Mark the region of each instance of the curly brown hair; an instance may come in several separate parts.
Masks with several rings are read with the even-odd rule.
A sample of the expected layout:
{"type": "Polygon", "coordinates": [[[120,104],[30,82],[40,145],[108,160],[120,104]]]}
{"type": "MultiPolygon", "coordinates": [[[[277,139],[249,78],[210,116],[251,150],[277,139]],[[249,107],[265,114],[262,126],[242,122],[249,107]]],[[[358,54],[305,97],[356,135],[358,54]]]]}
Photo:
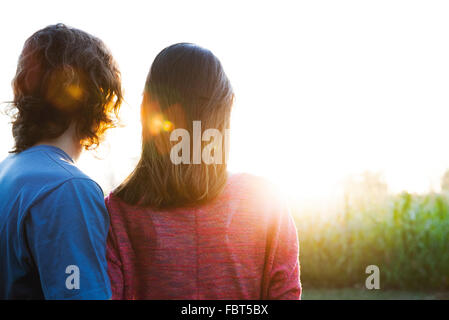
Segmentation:
{"type": "Polygon", "coordinates": [[[12,129],[15,145],[11,152],[16,153],[23,151],[41,141],[56,138],[65,132],[72,123],[76,123],[76,132],[81,144],[87,149],[95,148],[100,142],[106,130],[116,125],[118,112],[123,99],[122,94],[120,72],[116,63],[109,50],[101,40],[83,31],[60,24],[55,24],[38,31],[26,40],[18,62],[17,71],[12,83],[14,99],[11,105],[12,115],[12,129]]]}

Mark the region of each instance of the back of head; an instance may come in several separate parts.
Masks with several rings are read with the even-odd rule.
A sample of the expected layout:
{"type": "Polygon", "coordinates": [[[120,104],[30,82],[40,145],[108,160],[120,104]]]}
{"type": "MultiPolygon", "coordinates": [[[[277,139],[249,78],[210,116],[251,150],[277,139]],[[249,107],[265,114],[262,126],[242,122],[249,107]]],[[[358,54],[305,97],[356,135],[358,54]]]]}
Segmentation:
{"type": "Polygon", "coordinates": [[[204,203],[216,197],[222,190],[226,182],[226,154],[221,150],[225,145],[226,132],[229,127],[231,109],[234,96],[231,85],[218,59],[211,51],[193,44],[180,43],[168,47],[161,51],[154,60],[147,78],[141,112],[142,120],[142,135],[143,141],[141,158],[135,170],[122,185],[117,188],[114,193],[127,203],[157,208],[176,207],[204,203]],[[173,161],[173,149],[180,137],[188,141],[181,141],[188,144],[189,150],[183,149],[182,162],[173,161]],[[217,161],[202,161],[201,157],[205,148],[211,149],[217,161]],[[204,137],[214,129],[215,134],[212,142],[204,137]]]}
{"type": "Polygon", "coordinates": [[[49,26],[36,32],[26,40],[19,60],[15,77],[12,84],[14,93],[13,108],[13,134],[15,141],[15,146],[13,152],[20,152],[43,140],[53,139],[65,132],[72,123],[76,123],[76,132],[80,142],[86,149],[97,146],[100,141],[105,130],[114,126],[114,120],[122,101],[120,73],[116,64],[110,52],[101,40],[83,31],[68,27],[62,24],[49,26]]]}

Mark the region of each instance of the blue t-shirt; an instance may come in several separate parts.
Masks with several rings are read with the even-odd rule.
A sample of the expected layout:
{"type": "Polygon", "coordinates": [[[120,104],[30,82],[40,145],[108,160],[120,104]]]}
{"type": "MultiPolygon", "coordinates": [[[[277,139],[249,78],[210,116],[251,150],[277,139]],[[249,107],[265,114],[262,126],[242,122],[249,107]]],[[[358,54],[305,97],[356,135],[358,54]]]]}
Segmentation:
{"type": "Polygon", "coordinates": [[[39,145],[9,156],[0,163],[0,299],[107,299],[111,297],[110,283],[107,274],[106,249],[106,241],[109,225],[109,218],[104,202],[102,190],[94,181],[80,171],[74,164],[72,159],[62,150],[53,146],[39,145]]]}

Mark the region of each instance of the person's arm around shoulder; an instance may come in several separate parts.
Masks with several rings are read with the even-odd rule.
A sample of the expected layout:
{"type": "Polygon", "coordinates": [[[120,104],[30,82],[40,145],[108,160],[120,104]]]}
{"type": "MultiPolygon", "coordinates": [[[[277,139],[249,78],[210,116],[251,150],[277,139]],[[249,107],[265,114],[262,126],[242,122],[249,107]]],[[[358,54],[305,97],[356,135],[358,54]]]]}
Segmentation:
{"type": "Polygon", "coordinates": [[[106,242],[109,225],[109,217],[104,204],[103,194],[100,187],[92,180],[84,178],[74,178],[65,182],[47,195],[31,208],[25,226],[28,245],[39,275],[41,284],[45,299],[110,299],[111,295],[110,283],[107,274],[106,251],[106,242]]]}

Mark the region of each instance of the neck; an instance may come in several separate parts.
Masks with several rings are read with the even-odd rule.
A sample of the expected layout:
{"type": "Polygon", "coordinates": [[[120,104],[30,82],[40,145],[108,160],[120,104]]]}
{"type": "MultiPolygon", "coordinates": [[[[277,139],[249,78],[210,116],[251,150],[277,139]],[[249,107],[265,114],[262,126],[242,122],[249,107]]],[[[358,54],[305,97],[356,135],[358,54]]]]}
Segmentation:
{"type": "Polygon", "coordinates": [[[82,146],[79,140],[76,136],[76,131],[74,125],[70,125],[70,127],[60,136],[54,139],[44,140],[40,141],[35,145],[49,145],[54,146],[59,148],[69,155],[74,161],[77,161],[82,151],[82,146]]]}

